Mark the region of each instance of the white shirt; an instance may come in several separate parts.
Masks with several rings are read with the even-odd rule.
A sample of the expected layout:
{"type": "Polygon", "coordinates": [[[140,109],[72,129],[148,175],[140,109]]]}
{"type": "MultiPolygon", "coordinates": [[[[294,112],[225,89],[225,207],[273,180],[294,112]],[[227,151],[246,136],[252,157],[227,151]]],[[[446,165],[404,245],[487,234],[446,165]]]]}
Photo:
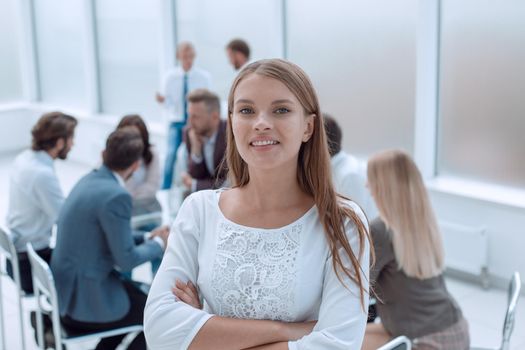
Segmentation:
{"type": "Polygon", "coordinates": [[[211,76],[207,71],[194,67],[192,67],[187,73],[180,67],[175,67],[174,69],[170,70],[166,76],[164,83],[164,89],[163,93],[165,97],[164,105],[168,111],[168,122],[180,122],[184,121],[184,98],[183,93],[184,75],[188,74],[188,93],[196,89],[201,88],[211,89],[211,76]]]}
{"type": "Polygon", "coordinates": [[[341,151],[331,158],[332,173],[334,185],[336,192],[354,201],[360,205],[369,219],[376,217],[378,215],[378,211],[368,189],[366,188],[367,170],[367,166],[366,162],[359,161],[358,159],[343,151],[341,151]]]}
{"type": "Polygon", "coordinates": [[[31,242],[35,250],[43,249],[49,246],[52,228],[56,221],[60,210],[64,202],[64,196],[54,169],[52,157],[45,151],[26,150],[16,157],[10,173],[9,201],[7,217],[7,225],[13,235],[13,240],[17,251],[22,252],[26,251],[26,243],[31,242]]]}
{"type": "MultiPolygon", "coordinates": [[[[266,319],[294,322],[318,320],[313,332],[299,340],[288,342],[289,349],[333,349],[360,350],[366,324],[368,299],[365,294],[365,312],[361,307],[358,287],[347,278],[343,278],[349,289],[345,288],[338,279],[333,269],[330,250],[315,206],[293,223],[277,229],[260,229],[239,225],[225,218],[218,205],[221,190],[203,190],[190,195],[181,206],[171,230],[167,248],[160,268],[153,282],[145,308],[144,329],[149,346],[155,349],[186,349],[205,322],[214,315],[245,319],[266,319]],[[177,300],[170,290],[178,278],[183,282],[191,281],[199,288],[205,309],[199,310],[177,300]]],[[[347,236],[354,252],[358,256],[359,246],[358,237],[354,225],[347,222],[347,236]]],[[[366,245],[361,263],[363,280],[368,282],[369,264],[369,249],[366,245]]],[[[365,223],[366,219],[359,207],[352,202],[347,203],[365,223]]],[[[350,264],[344,253],[340,251],[346,266],[350,264]]]]}

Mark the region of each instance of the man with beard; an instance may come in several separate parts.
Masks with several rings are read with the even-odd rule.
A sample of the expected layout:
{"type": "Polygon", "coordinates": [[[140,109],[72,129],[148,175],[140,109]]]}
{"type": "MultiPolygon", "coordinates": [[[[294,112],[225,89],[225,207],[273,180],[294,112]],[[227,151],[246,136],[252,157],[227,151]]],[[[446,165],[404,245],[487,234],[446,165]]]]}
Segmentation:
{"type": "Polygon", "coordinates": [[[196,89],[188,95],[188,112],[189,116],[187,128],[185,134],[185,142],[187,147],[188,161],[188,173],[182,174],[182,182],[189,191],[193,192],[205,189],[216,188],[221,187],[226,177],[227,170],[223,160],[226,150],[226,121],[220,119],[220,102],[217,95],[205,89],[196,89]]]}
{"type": "MultiPolygon", "coordinates": [[[[132,199],[124,184],[140,166],[144,145],[139,130],[133,126],[127,126],[116,130],[109,135],[102,155],[103,165],[83,177],[71,191],[64,204],[57,222],[57,239],[51,262],[51,269],[54,275],[62,324],[68,329],[78,332],[101,331],[131,325],[142,324],[144,308],[147,296],[141,285],[122,276],[120,272],[130,271],[135,267],[145,262],[162,257],[169,231],[167,226],[158,228],[145,235],[143,242],[136,245],[131,227],[132,199]]],[[[125,336],[119,335],[102,339],[95,349],[115,349],[125,336]]],[[[126,349],[146,349],[144,336],[140,333],[126,349]]]]}
{"type": "Polygon", "coordinates": [[[230,63],[237,72],[239,71],[250,62],[250,49],[248,44],[244,40],[236,38],[232,40],[227,44],[226,49],[227,56],[230,63]]]}
{"type": "MultiPolygon", "coordinates": [[[[52,230],[64,201],[64,196],[54,169],[54,159],[60,159],[65,160],[73,145],[74,131],[78,121],[73,117],[60,112],[51,112],[43,115],[32,129],[32,148],[24,151],[16,157],[10,173],[8,214],[7,212],[7,226],[11,231],[14,244],[18,252],[19,266],[22,288],[26,293],[32,293],[33,289],[30,265],[26,251],[26,244],[30,242],[36,251],[45,261],[49,262],[52,250],[49,246],[52,230]]],[[[7,268],[8,272],[12,277],[12,265],[8,261],[7,268]]]]}

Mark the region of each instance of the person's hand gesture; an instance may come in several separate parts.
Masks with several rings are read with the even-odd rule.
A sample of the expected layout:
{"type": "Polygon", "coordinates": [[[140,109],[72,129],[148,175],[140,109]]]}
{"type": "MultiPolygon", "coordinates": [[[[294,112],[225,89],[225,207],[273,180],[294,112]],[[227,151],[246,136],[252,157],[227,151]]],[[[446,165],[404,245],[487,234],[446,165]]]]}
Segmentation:
{"type": "Polygon", "coordinates": [[[193,179],[188,173],[184,172],[181,175],[181,179],[182,183],[186,188],[190,190],[192,189],[192,185],[193,179]]]}
{"type": "Polygon", "coordinates": [[[163,102],[164,104],[165,98],[165,97],[157,92],[155,96],[155,98],[157,102],[162,104],[163,102]]]}
{"type": "Polygon", "coordinates": [[[198,135],[194,128],[190,128],[188,132],[189,140],[191,147],[191,153],[194,155],[198,157],[202,157],[203,140],[202,136],[198,135]]]}
{"type": "Polygon", "coordinates": [[[185,283],[177,279],[174,287],[172,287],[172,293],[181,301],[193,307],[198,309],[202,309],[202,305],[200,302],[198,291],[197,289],[191,281],[185,283]]]}
{"type": "Polygon", "coordinates": [[[165,225],[166,226],[162,226],[158,227],[151,231],[150,239],[151,239],[155,237],[159,237],[163,240],[165,248],[167,245],[167,241],[170,233],[169,226],[165,225]]]}

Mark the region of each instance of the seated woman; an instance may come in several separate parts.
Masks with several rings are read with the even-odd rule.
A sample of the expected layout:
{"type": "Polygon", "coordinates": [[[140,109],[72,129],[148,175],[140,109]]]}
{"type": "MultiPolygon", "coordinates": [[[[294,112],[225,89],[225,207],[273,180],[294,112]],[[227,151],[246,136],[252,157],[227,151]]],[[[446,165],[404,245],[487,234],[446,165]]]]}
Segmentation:
{"type": "Polygon", "coordinates": [[[395,336],[404,335],[412,339],[414,350],[465,350],[469,348],[469,339],[468,326],[459,307],[447,290],[442,272],[444,268],[444,251],[438,227],[421,175],[412,159],[401,151],[391,150],[374,155],[368,162],[368,185],[379,211],[379,217],[372,222],[370,227],[377,261],[370,271],[371,282],[378,297],[377,311],[382,323],[368,324],[363,349],[376,349],[395,336]]]}
{"type": "MultiPolygon", "coordinates": [[[[137,128],[140,133],[145,146],[139,169],[136,170],[130,178],[125,181],[126,188],[130,193],[133,199],[133,216],[161,211],[161,206],[156,198],[156,194],[160,187],[161,178],[160,173],[159,158],[154,148],[149,142],[149,135],[147,127],[142,118],[138,115],[127,115],[122,118],[117,127],[119,129],[128,126],[133,126],[137,128]]],[[[161,222],[152,223],[152,227],[157,227],[161,222]]]]}
{"type": "MultiPolygon", "coordinates": [[[[125,180],[126,189],[130,192],[133,201],[132,216],[161,212],[162,208],[156,197],[156,193],[160,189],[161,177],[160,172],[159,157],[153,146],[149,142],[149,133],[145,123],[139,115],[126,115],[119,122],[117,129],[132,126],[136,127],[139,131],[144,145],[144,149],[139,168],[129,178],[125,180]]],[[[147,224],[134,228],[141,231],[151,231],[162,224],[161,214],[158,219],[148,220],[147,224]]],[[[161,259],[153,259],[151,262],[151,270],[153,275],[158,271],[161,259]]],[[[135,236],[135,240],[137,244],[142,244],[144,236],[141,234],[135,236]]],[[[131,279],[131,272],[123,272],[124,277],[131,279]]]]}
{"type": "Polygon", "coordinates": [[[205,190],[193,193],[185,200],[173,224],[165,256],[151,288],[145,310],[145,332],[148,344],[153,349],[327,349],[360,350],[367,320],[369,255],[370,250],[367,220],[357,204],[335,195],[330,174],[330,158],[319,103],[311,82],[303,70],[288,61],[274,59],[254,62],[243,69],[234,81],[229,96],[226,156],[232,188],[221,190],[205,190]]]}

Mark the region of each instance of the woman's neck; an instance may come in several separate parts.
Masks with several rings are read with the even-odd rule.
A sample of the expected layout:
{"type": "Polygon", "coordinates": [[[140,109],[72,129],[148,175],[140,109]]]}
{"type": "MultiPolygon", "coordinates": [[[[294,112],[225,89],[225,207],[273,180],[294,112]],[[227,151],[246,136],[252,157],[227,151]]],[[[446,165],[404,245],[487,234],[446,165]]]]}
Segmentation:
{"type": "Polygon", "coordinates": [[[243,188],[244,196],[249,199],[254,209],[259,210],[274,210],[277,208],[286,208],[307,202],[307,206],[311,205],[311,197],[300,188],[297,178],[296,169],[288,170],[283,171],[275,169],[266,171],[262,170],[250,171],[250,179],[248,184],[243,188]]]}

